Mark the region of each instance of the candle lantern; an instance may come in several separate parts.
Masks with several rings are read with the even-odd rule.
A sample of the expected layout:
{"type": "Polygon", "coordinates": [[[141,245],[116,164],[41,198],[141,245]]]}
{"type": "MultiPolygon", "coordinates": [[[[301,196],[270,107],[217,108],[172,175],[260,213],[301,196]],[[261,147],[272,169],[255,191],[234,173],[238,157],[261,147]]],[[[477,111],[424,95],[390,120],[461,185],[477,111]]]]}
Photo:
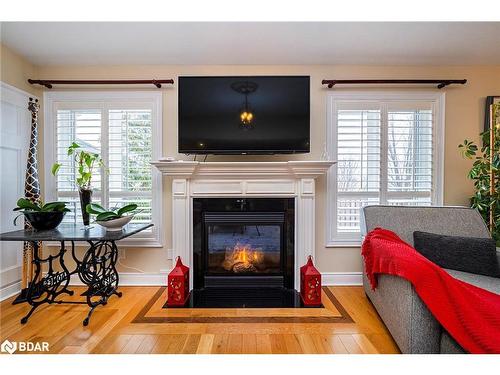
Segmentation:
{"type": "Polygon", "coordinates": [[[176,265],[175,266],[168,276],[168,295],[167,306],[171,307],[180,306],[184,306],[189,298],[189,268],[183,264],[180,257],[177,257],[176,265]]]}
{"type": "Polygon", "coordinates": [[[321,274],[315,267],[312,260],[312,256],[309,256],[306,264],[300,268],[301,286],[300,294],[304,305],[307,306],[321,306],[321,274]]]}

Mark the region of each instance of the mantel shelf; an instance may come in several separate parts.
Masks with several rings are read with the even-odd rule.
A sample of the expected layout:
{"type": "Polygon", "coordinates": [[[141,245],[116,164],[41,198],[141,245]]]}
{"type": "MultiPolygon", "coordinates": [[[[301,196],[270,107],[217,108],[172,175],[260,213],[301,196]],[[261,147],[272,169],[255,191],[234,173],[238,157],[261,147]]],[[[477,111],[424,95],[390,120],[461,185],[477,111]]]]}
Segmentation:
{"type": "Polygon", "coordinates": [[[265,179],[290,177],[295,178],[315,178],[325,174],[331,166],[335,164],[335,161],[297,161],[275,162],[209,162],[187,161],[163,161],[161,160],[150,163],[154,166],[164,175],[184,178],[188,179],[195,178],[261,178],[265,179]]]}

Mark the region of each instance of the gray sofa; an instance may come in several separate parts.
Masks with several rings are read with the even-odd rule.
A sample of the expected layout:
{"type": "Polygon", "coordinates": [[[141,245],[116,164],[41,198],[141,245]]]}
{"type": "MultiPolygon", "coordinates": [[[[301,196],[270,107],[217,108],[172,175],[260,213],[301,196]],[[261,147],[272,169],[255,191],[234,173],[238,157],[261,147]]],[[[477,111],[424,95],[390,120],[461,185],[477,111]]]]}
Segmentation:
{"type": "MultiPolygon", "coordinates": [[[[378,286],[373,292],[364,273],[363,280],[365,292],[403,353],[465,353],[463,349],[442,327],[435,319],[416,293],[412,285],[404,279],[390,275],[378,275],[378,286]]],[[[362,209],[362,229],[363,235],[377,227],[392,230],[408,243],[413,244],[413,231],[422,231],[445,235],[473,237],[491,237],[479,213],[473,209],[462,207],[420,207],[398,206],[367,206],[362,209]]],[[[500,294],[500,279],[458,271],[445,269],[450,274],[456,278],[498,294],[500,294]]],[[[500,261],[500,254],[497,248],[497,255],[500,261]]]]}

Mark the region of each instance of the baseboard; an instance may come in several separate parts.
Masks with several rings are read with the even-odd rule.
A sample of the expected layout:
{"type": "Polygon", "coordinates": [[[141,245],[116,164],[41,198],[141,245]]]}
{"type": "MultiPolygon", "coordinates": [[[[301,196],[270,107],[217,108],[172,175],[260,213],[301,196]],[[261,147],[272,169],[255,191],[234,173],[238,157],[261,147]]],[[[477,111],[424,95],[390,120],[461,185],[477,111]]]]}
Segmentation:
{"type": "MultiPolygon", "coordinates": [[[[165,286],[167,274],[165,273],[119,273],[120,280],[119,283],[123,286],[165,286]]],[[[324,272],[322,275],[322,284],[326,286],[349,286],[362,285],[362,272],[324,272]]],[[[1,301],[19,293],[21,289],[21,282],[17,282],[6,287],[0,289],[0,301],[1,301]]],[[[70,282],[71,285],[83,285],[77,275],[72,275],[70,282]]]]}
{"type": "MultiPolygon", "coordinates": [[[[120,273],[119,276],[120,280],[119,281],[120,285],[125,286],[162,286],[166,285],[166,281],[167,273],[120,273]]],[[[362,285],[362,272],[324,272],[322,275],[322,284],[326,286],[348,286],[350,285],[355,286],[362,285]]],[[[72,285],[83,285],[77,275],[72,275],[70,283],[72,285]]]]}
{"type": "Polygon", "coordinates": [[[358,286],[362,285],[362,272],[323,272],[322,275],[322,284],[326,286],[358,286]]]}
{"type": "Polygon", "coordinates": [[[18,281],[0,289],[0,301],[2,301],[12,296],[19,294],[21,290],[21,281],[18,281]]]}
{"type": "MultiPolygon", "coordinates": [[[[163,273],[119,273],[119,286],[167,286],[167,274],[163,273]]],[[[83,285],[83,284],[77,275],[71,275],[70,285],[83,285]]]]}

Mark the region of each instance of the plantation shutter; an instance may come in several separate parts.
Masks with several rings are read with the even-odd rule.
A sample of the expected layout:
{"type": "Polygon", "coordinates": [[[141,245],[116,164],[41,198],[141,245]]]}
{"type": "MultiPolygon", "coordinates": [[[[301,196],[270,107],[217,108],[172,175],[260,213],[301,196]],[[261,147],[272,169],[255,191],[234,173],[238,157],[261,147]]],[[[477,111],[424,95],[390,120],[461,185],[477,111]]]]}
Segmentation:
{"type": "MultiPolygon", "coordinates": [[[[133,223],[148,223],[152,221],[152,171],[150,163],[152,159],[152,111],[146,104],[146,109],[136,109],[137,106],[124,104],[124,109],[111,109],[104,105],[99,109],[71,109],[61,108],[56,110],[56,161],[62,165],[56,177],[56,199],[69,202],[71,211],[64,218],[64,223],[81,224],[82,218],[78,190],[76,183],[77,169],[73,156],[67,156],[67,147],[76,141],[83,149],[100,154],[107,168],[103,170],[96,168],[92,181],[92,201],[106,208],[120,207],[131,202],[137,203],[141,211],[133,219],[133,223]]],[[[91,103],[78,103],[74,107],[90,107],[91,103]]],[[[140,233],[139,237],[148,236],[148,230],[140,233]]]]}
{"type": "Polygon", "coordinates": [[[359,232],[360,212],[361,207],[368,204],[375,204],[379,203],[380,179],[380,168],[381,154],[380,150],[381,112],[379,103],[339,103],[337,109],[337,136],[338,142],[336,160],[338,161],[337,168],[337,230],[339,234],[359,232]]]}
{"type": "Polygon", "coordinates": [[[360,240],[360,213],[363,206],[377,204],[400,205],[429,205],[436,204],[438,194],[435,190],[436,182],[436,144],[435,129],[436,103],[432,100],[339,100],[332,105],[332,118],[334,122],[334,158],[337,162],[333,182],[335,195],[332,213],[333,236],[337,242],[353,243],[360,240]]]}
{"type": "Polygon", "coordinates": [[[433,151],[434,147],[433,136],[433,119],[432,102],[411,102],[409,103],[388,103],[387,108],[388,139],[387,146],[387,203],[397,205],[430,205],[432,201],[433,171],[433,151]]]}
{"type": "MultiPolygon", "coordinates": [[[[57,200],[65,201],[69,203],[68,207],[72,210],[66,214],[63,222],[68,223],[81,223],[82,219],[78,190],[76,183],[77,174],[77,167],[73,157],[67,155],[67,149],[74,142],[80,144],[85,150],[101,154],[102,148],[101,137],[102,114],[100,109],[61,109],[56,112],[57,137],[56,146],[56,161],[62,165],[57,174],[56,180],[57,200]]],[[[91,183],[93,191],[93,202],[102,203],[101,198],[102,188],[101,171],[97,168],[93,176],[91,183]]]]}
{"type": "Polygon", "coordinates": [[[111,207],[120,206],[133,202],[138,204],[141,211],[134,218],[135,222],[142,223],[149,223],[152,218],[152,190],[151,167],[150,163],[152,159],[152,110],[109,110],[109,151],[108,156],[109,178],[109,202],[111,207]]]}

